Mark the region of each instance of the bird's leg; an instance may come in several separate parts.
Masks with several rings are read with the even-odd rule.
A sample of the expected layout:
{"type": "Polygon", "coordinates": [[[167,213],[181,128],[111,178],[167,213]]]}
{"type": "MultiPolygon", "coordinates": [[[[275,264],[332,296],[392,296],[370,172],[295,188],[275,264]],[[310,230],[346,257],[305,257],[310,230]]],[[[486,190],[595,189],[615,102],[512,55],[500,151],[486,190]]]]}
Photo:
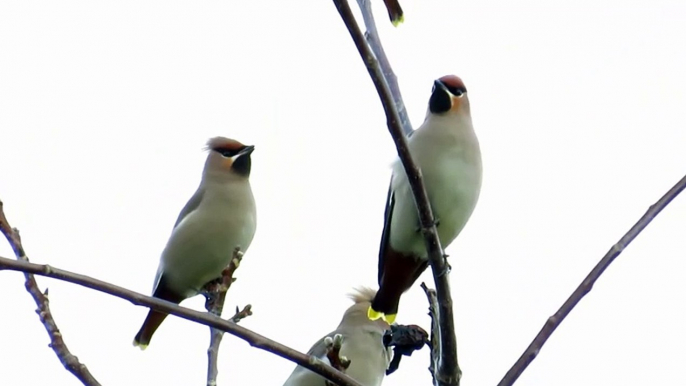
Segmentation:
{"type": "Polygon", "coordinates": [[[215,309],[215,305],[218,299],[218,296],[223,286],[223,277],[218,278],[213,280],[204,285],[200,291],[200,293],[206,298],[205,307],[207,310],[211,310],[215,309]]]}
{"type": "Polygon", "coordinates": [[[200,289],[199,293],[206,297],[206,301],[205,306],[208,311],[213,312],[210,310],[220,310],[223,306],[225,295],[232,283],[237,279],[232,276],[238,267],[242,258],[243,254],[237,246],[233,252],[233,256],[228,266],[223,269],[220,277],[210,281],[200,289]]]}

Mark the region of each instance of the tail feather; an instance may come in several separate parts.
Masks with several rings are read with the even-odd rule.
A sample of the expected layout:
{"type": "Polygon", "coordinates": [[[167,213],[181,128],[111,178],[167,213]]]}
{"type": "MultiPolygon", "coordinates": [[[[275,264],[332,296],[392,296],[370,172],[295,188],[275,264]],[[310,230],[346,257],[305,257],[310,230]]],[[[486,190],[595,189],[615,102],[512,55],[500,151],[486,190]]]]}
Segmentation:
{"type": "Polygon", "coordinates": [[[404,13],[398,1],[399,0],[384,0],[384,2],[388,12],[390,20],[395,27],[396,27],[404,21],[404,13]]]}
{"type": "Polygon", "coordinates": [[[134,338],[133,345],[140,348],[141,350],[145,350],[149,344],[152,337],[154,333],[169,314],[166,313],[150,310],[142,326],[139,331],[134,338]]]}
{"type": "Polygon", "coordinates": [[[389,248],[386,250],[383,261],[383,271],[380,282],[380,287],[372,302],[371,306],[368,312],[368,317],[373,320],[381,318],[392,324],[396,317],[401,296],[405,292],[410,288],[421,274],[427,267],[428,261],[414,256],[407,256],[400,253],[396,252],[389,248]]]}
{"type": "MultiPolygon", "coordinates": [[[[135,347],[139,347],[141,350],[145,350],[149,344],[152,337],[155,332],[168,315],[167,313],[154,310],[151,309],[148,314],[143,324],[134,339],[133,344],[135,347]]],[[[166,277],[162,275],[153,294],[153,297],[179,304],[185,298],[175,293],[168,288],[166,277]]]]}

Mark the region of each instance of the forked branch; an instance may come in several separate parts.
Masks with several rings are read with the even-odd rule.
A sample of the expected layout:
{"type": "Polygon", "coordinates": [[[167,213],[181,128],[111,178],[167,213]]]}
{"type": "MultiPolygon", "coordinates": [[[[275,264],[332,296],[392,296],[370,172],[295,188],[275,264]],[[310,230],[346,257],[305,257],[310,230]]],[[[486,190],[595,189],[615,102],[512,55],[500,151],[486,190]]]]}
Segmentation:
{"type": "MultiPolygon", "coordinates": [[[[21,260],[16,260],[0,257],[0,270],[13,270],[41,276],[49,277],[76,284],[129,301],[135,305],[143,306],[177,316],[187,320],[212,327],[234,335],[247,342],[252,346],[269,352],[302,366],[316,373],[340,386],[362,386],[359,382],[335,369],[317,358],[300,352],[263,336],[237,324],[233,321],[228,321],[211,314],[190,309],[158,298],[150,297],[122,287],[84,275],[63,270],[46,265],[40,265],[21,260]]],[[[97,382],[92,385],[99,385],[97,382]]]]}
{"type": "MultiPolygon", "coordinates": [[[[370,48],[353,15],[347,0],[333,0],[353,40],[375,86],[383,106],[387,119],[387,124],[410,184],[418,211],[419,219],[426,245],[436,287],[438,302],[438,317],[440,329],[439,334],[440,359],[434,373],[434,383],[438,386],[458,386],[461,378],[461,371],[458,364],[456,339],[451,296],[448,274],[449,268],[438,237],[434,219],[420,170],[411,157],[397,107],[387,81],[376,57],[370,48]]],[[[362,12],[372,13],[369,7],[362,7],[362,12]]],[[[369,39],[372,40],[372,32],[368,31],[369,39]]]]}
{"type": "MultiPolygon", "coordinates": [[[[90,372],[86,366],[79,361],[77,357],[70,352],[52,315],[49,305],[48,290],[41,292],[33,275],[25,272],[25,288],[33,298],[38,308],[36,311],[48,334],[51,342],[50,346],[53,350],[65,368],[75,376],[83,385],[90,386],[100,386],[100,384],[90,372]]],[[[5,236],[13,250],[17,259],[23,262],[29,262],[25,253],[18,230],[11,227],[4,213],[2,200],[0,202],[0,230],[5,236]]]]}
{"type": "MultiPolygon", "coordinates": [[[[232,258],[228,266],[223,270],[221,278],[204,286],[203,291],[206,297],[206,302],[205,307],[207,311],[219,317],[221,317],[223,311],[226,295],[232,283],[236,280],[233,276],[242,259],[243,254],[238,247],[233,252],[232,258]]],[[[223,338],[223,331],[210,327],[210,344],[207,351],[208,355],[207,386],[216,386],[218,373],[218,359],[219,347],[223,338]]],[[[237,322],[251,314],[251,306],[247,305],[242,312],[236,309],[236,314],[230,320],[237,322]]]]}

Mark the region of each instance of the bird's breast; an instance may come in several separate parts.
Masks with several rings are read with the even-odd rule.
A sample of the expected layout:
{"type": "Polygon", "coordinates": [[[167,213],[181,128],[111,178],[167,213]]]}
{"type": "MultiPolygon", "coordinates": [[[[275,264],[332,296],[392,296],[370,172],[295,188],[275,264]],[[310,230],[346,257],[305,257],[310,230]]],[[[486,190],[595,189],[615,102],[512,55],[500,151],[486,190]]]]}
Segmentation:
{"type": "Polygon", "coordinates": [[[341,349],[341,355],[346,357],[351,360],[350,366],[345,372],[364,386],[378,386],[382,384],[389,361],[386,349],[383,345],[381,334],[377,333],[370,333],[361,329],[345,337],[341,349]]]}
{"type": "Polygon", "coordinates": [[[229,195],[218,195],[206,194],[198,208],[186,216],[175,228],[163,252],[161,262],[167,283],[176,290],[189,296],[193,295],[206,283],[220,276],[223,269],[229,264],[237,247],[245,253],[251,244],[256,228],[256,215],[251,193],[249,197],[236,198],[229,195]]]}
{"type": "MultiPolygon", "coordinates": [[[[481,158],[477,142],[472,144],[468,143],[459,143],[453,146],[438,146],[434,149],[414,149],[413,156],[420,168],[434,216],[439,223],[437,229],[443,248],[447,247],[457,236],[465,226],[477,203],[481,186],[481,158]]],[[[396,201],[393,214],[390,239],[391,247],[398,251],[426,258],[427,254],[422,234],[418,231],[420,226],[413,194],[402,165],[398,162],[395,168],[393,188],[396,201]]]]}

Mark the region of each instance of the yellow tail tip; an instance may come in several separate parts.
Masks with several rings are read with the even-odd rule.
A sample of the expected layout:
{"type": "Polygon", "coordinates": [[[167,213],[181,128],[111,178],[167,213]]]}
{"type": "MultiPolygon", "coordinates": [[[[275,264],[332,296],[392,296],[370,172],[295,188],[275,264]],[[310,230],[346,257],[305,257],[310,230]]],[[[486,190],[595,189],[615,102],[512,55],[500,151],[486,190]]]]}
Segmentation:
{"type": "Polygon", "coordinates": [[[391,21],[394,27],[397,27],[404,22],[404,14],[399,17],[399,18],[392,20],[391,21]]]}
{"type": "Polygon", "coordinates": [[[149,346],[146,344],[142,344],[136,340],[133,341],[133,346],[136,347],[140,348],[142,351],[146,349],[149,346]]]}
{"type": "Polygon", "coordinates": [[[397,314],[389,314],[387,315],[382,312],[374,310],[371,306],[368,309],[367,315],[369,319],[373,321],[375,320],[382,319],[388,323],[389,325],[394,323],[394,322],[396,318],[397,314]]]}
{"type": "Polygon", "coordinates": [[[368,318],[373,321],[382,318],[384,318],[384,314],[385,313],[374,310],[371,306],[368,309],[367,314],[368,318]]]}

